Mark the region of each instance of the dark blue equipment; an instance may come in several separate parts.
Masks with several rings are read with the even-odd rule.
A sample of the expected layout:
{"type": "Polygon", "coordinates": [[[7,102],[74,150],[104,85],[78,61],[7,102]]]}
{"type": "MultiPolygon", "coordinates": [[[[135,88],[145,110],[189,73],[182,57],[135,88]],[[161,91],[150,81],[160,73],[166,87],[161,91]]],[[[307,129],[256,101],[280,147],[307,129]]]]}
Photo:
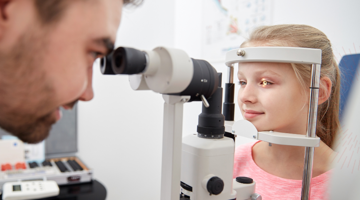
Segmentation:
{"type": "Polygon", "coordinates": [[[339,116],[341,121],[342,121],[344,108],[345,108],[348,97],[351,91],[354,80],[360,79],[360,71],[358,70],[360,67],[359,68],[360,62],[360,54],[350,54],[352,55],[347,55],[343,56],[339,64],[340,72],[341,70],[341,74],[340,105],[340,109],[339,116]]]}

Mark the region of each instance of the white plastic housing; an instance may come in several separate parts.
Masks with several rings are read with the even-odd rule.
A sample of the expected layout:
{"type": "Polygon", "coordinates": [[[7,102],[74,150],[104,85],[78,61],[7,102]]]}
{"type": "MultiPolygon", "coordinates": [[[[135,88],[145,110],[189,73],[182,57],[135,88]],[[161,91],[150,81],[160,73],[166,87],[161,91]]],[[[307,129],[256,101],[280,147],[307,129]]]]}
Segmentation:
{"type": "MultiPolygon", "coordinates": [[[[10,163],[8,164],[14,165],[19,162],[23,163],[25,162],[25,158],[24,143],[20,140],[14,139],[10,139],[12,140],[0,140],[0,165],[3,164],[10,163]]],[[[0,173],[1,175],[1,171],[0,173]]]]}
{"type": "Polygon", "coordinates": [[[233,179],[233,189],[237,192],[236,199],[237,200],[247,200],[251,199],[249,197],[255,193],[256,183],[254,182],[250,184],[245,184],[237,182],[236,179],[233,179]]]}
{"type": "Polygon", "coordinates": [[[2,199],[5,200],[21,200],[36,199],[54,196],[58,195],[60,190],[56,182],[54,181],[32,181],[28,182],[9,182],[4,184],[3,187],[3,192],[2,199]],[[16,186],[20,187],[20,191],[13,191],[13,186],[16,186]]]}
{"type": "Polygon", "coordinates": [[[232,50],[226,53],[226,60],[225,65],[230,66],[235,63],[244,62],[268,62],[291,63],[314,64],[321,64],[321,50],[319,49],[304,48],[294,47],[250,47],[246,48],[243,48],[232,50]],[[239,56],[237,53],[242,50],[246,54],[243,56],[239,56]]]}
{"type": "Polygon", "coordinates": [[[225,128],[225,132],[227,132],[231,133],[232,132],[232,128],[234,123],[234,121],[225,121],[225,125],[224,123],[225,128]]]}
{"type": "MultiPolygon", "coordinates": [[[[158,68],[154,74],[145,75],[145,80],[149,88],[155,92],[164,94],[169,93],[177,93],[181,92],[187,88],[191,81],[193,76],[193,64],[191,59],[183,50],[161,47],[156,47],[153,51],[157,53],[159,57],[160,61],[158,68]]],[[[151,58],[152,60],[151,54],[148,55],[151,62],[151,58]]]]}
{"type": "Polygon", "coordinates": [[[312,138],[314,137],[308,137],[305,135],[293,134],[289,133],[275,132],[271,131],[268,131],[264,132],[258,132],[258,136],[256,139],[276,144],[287,145],[293,146],[314,147],[319,147],[320,143],[320,138],[318,137],[312,138]]]}
{"type": "MultiPolygon", "coordinates": [[[[235,190],[232,187],[233,180],[232,178],[233,174],[234,154],[234,142],[231,138],[213,139],[209,139],[199,138],[196,134],[183,137],[181,169],[181,181],[193,187],[193,191],[190,194],[190,198],[196,200],[220,200],[235,199],[237,194],[235,190]],[[222,179],[224,183],[224,190],[218,195],[210,195],[206,188],[204,181],[208,180],[211,176],[216,176],[222,179]]],[[[244,185],[243,189],[250,192],[249,194],[246,199],[254,192],[254,184],[244,185]]],[[[246,191],[244,195],[248,194],[246,191]]]]}
{"type": "Polygon", "coordinates": [[[145,51],[147,54],[147,66],[142,74],[133,75],[129,76],[130,86],[135,90],[151,90],[158,93],[164,94],[175,93],[179,93],[186,89],[190,83],[192,79],[194,71],[192,62],[191,58],[187,55],[185,51],[181,50],[164,47],[157,47],[151,51],[145,51]]]}
{"type": "Polygon", "coordinates": [[[294,134],[269,131],[258,132],[255,126],[250,122],[246,120],[239,120],[234,123],[232,128],[232,132],[237,135],[253,139],[260,140],[276,144],[296,146],[313,147],[318,147],[320,144],[320,139],[319,137],[311,138],[313,137],[308,137],[305,135],[294,134]]]}
{"type": "Polygon", "coordinates": [[[130,85],[133,90],[149,90],[149,87],[147,85],[143,74],[136,74],[134,75],[129,75],[129,81],[130,85]]]}

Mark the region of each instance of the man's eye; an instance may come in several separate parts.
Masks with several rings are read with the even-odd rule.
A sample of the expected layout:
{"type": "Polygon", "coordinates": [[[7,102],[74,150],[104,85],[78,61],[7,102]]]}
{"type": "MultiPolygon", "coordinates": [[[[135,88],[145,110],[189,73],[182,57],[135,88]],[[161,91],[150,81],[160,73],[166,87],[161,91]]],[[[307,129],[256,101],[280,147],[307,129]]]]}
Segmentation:
{"type": "Polygon", "coordinates": [[[91,51],[91,56],[95,59],[100,58],[98,57],[102,57],[103,54],[102,53],[93,51],[92,53],[91,51]]]}

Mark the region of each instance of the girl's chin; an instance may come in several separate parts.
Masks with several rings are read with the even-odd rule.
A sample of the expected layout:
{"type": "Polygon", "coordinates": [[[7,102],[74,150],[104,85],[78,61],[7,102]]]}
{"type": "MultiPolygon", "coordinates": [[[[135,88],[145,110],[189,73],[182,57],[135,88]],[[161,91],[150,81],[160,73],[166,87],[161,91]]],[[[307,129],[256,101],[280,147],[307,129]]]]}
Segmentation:
{"type": "Polygon", "coordinates": [[[272,131],[275,129],[270,126],[254,122],[252,122],[253,124],[256,128],[258,132],[268,131],[272,131]]]}

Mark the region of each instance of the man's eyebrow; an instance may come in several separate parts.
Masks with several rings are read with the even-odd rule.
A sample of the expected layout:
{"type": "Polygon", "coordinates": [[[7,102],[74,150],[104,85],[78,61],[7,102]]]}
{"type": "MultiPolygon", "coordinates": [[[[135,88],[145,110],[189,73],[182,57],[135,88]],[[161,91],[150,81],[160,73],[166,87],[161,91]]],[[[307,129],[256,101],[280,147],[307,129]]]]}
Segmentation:
{"type": "Polygon", "coordinates": [[[95,42],[96,43],[97,43],[103,46],[107,49],[106,55],[112,52],[114,48],[114,42],[111,42],[113,41],[109,38],[98,38],[100,39],[96,39],[95,42]]]}

